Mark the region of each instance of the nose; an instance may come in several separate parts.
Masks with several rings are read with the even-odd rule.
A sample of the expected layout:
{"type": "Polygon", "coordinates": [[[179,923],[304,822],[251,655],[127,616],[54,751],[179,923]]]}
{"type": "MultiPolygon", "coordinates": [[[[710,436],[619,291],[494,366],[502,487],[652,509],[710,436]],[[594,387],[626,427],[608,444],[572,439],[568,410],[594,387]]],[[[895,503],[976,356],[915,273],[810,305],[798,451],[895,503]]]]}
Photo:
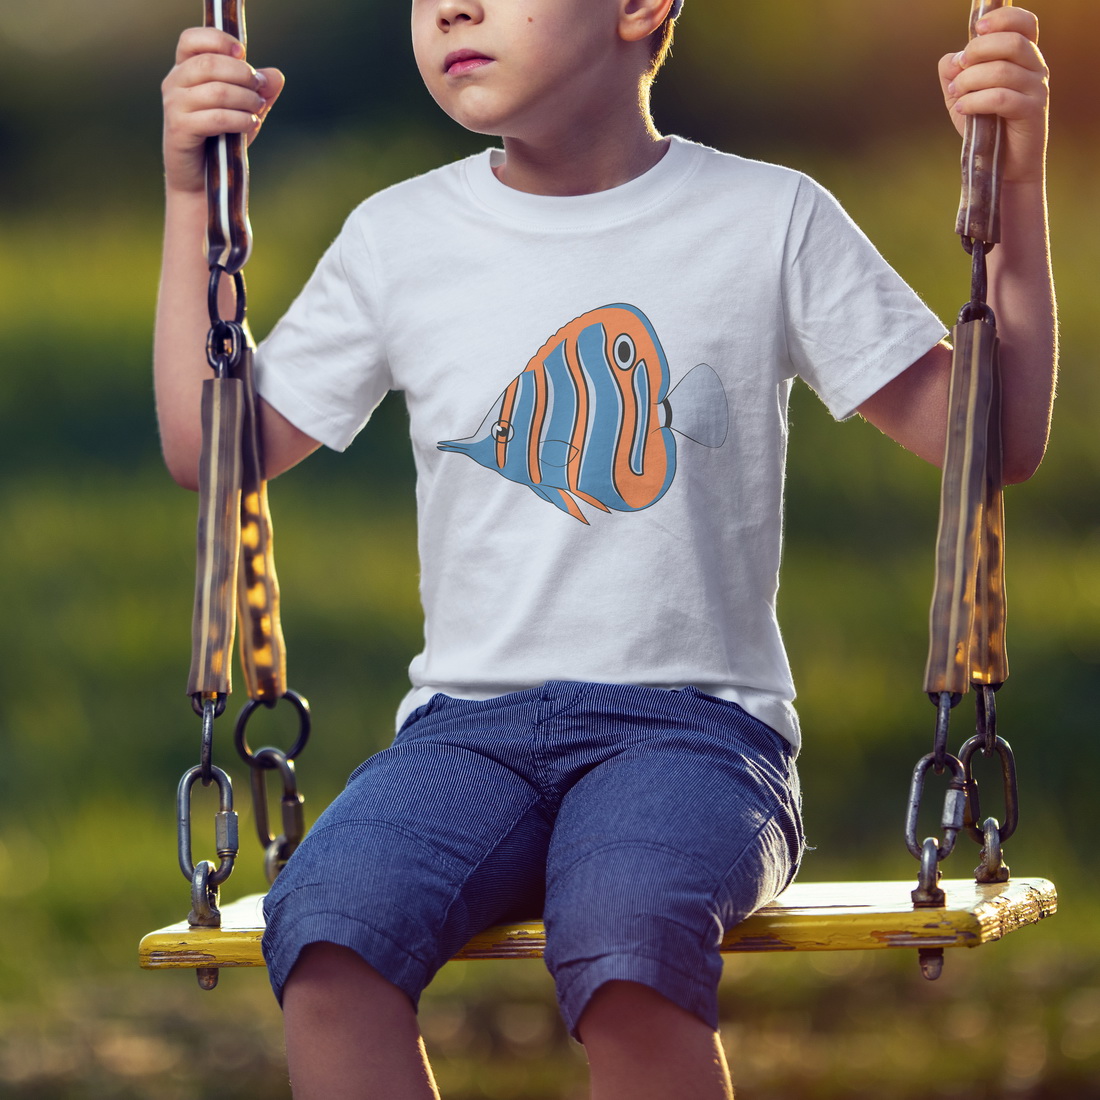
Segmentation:
{"type": "Polygon", "coordinates": [[[483,12],[479,0],[441,0],[437,10],[437,25],[443,30],[449,30],[455,25],[468,22],[473,23],[481,22],[483,12]]]}

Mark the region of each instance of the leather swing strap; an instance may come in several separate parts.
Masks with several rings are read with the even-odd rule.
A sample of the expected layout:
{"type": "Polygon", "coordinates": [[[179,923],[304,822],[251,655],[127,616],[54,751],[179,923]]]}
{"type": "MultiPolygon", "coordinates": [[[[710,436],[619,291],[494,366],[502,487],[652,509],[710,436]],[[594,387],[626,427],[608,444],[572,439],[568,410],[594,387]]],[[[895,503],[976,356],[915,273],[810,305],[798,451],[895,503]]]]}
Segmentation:
{"type": "Polygon", "coordinates": [[[201,407],[203,445],[200,459],[195,592],[192,626],[192,660],[187,690],[200,714],[204,699],[223,699],[231,693],[231,670],[237,596],[237,577],[240,546],[241,456],[241,435],[244,400],[240,380],[224,376],[204,380],[201,407]]]}
{"type": "MultiPolygon", "coordinates": [[[[237,720],[234,740],[239,754],[250,767],[255,829],[265,852],[265,871],[271,883],[306,834],[303,809],[293,762],[310,737],[311,721],[307,700],[287,688],[285,649],[279,615],[279,590],[274,564],[272,531],[253,369],[255,345],[246,321],[246,293],[242,269],[250,254],[252,241],[248,215],[247,139],[232,133],[211,138],[206,142],[208,308],[211,323],[205,352],[214,376],[203,381],[196,580],[188,693],[203,725],[200,763],[183,774],[177,792],[177,840],[181,872],[191,883],[190,926],[213,928],[220,927],[219,888],[231,875],[238,852],[238,823],[230,777],[213,763],[213,730],[231,691],[232,652],[236,620],[240,622],[240,658],[249,697],[237,720]],[[282,698],[291,703],[298,715],[298,738],[287,752],[269,746],[252,751],[246,737],[249,718],[261,704],[271,708],[282,698]],[[215,828],[218,865],[192,857],[191,794],[196,781],[206,786],[216,782],[220,796],[215,828]],[[281,778],[282,833],[275,835],[269,827],[266,774],[281,778]],[[222,300],[235,303],[232,319],[221,317],[222,300]],[[232,281],[233,296],[223,292],[225,277],[232,281]]],[[[205,0],[205,23],[245,41],[244,0],[205,0]]],[[[218,982],[218,967],[201,966],[195,971],[201,988],[212,989],[218,982]]]]}
{"type": "MultiPolygon", "coordinates": [[[[930,644],[924,690],[937,698],[943,693],[962,695],[973,685],[998,686],[1009,676],[1005,639],[1004,524],[1000,421],[1001,402],[995,315],[986,303],[986,256],[1000,237],[999,204],[1002,122],[995,116],[968,117],[962,151],[963,188],[956,229],[973,260],[972,293],[952,331],[953,358],[936,559],[936,577],[930,616],[930,644]]],[[[1002,0],[972,0],[970,28],[989,10],[1002,6],[1002,0]]]]}
{"type": "MultiPolygon", "coordinates": [[[[245,136],[230,133],[208,139],[206,151],[208,214],[206,250],[211,272],[208,301],[211,325],[206,355],[215,376],[203,382],[203,449],[200,465],[200,497],[196,586],[192,636],[192,665],[187,689],[200,711],[202,699],[224,699],[230,692],[235,608],[240,624],[240,659],[250,700],[272,704],[287,693],[285,647],[279,616],[279,591],[273,553],[273,537],[253,376],[254,343],[245,318],[246,298],[242,269],[251,252],[252,236],[248,218],[248,166],[245,136]],[[228,321],[219,314],[222,276],[232,277],[236,302],[235,316],[228,321]]],[[[205,22],[246,42],[243,0],[205,0],[205,22]]]]}
{"type": "MultiPolygon", "coordinates": [[[[953,354],[936,555],[936,575],[930,615],[930,642],[924,688],[938,709],[933,750],[918,761],[911,782],[906,819],[906,846],[921,864],[912,900],[915,908],[937,908],[945,904],[938,864],[952,852],[958,834],[964,831],[983,848],[975,878],[983,883],[1008,881],[1009,869],[1003,860],[1002,843],[1014,833],[1019,816],[1015,767],[1010,746],[997,733],[995,693],[1009,675],[1005,639],[1004,530],[1001,401],[996,320],[987,302],[986,256],[999,239],[1002,122],[996,117],[969,117],[965,128],[962,157],[962,195],[956,229],[972,259],[971,296],[952,331],[953,354]],[[977,752],[1001,759],[1006,812],[1004,825],[983,814],[970,762],[977,752]],[[919,840],[918,817],[928,772],[948,777],[940,835],[919,840]],[[976,689],[976,732],[954,757],[947,748],[951,710],[972,686],[976,689]]],[[[919,953],[923,976],[935,980],[942,968],[942,948],[922,948],[919,953]]],[[[971,0],[970,34],[981,16],[1011,0],[971,0]]]]}

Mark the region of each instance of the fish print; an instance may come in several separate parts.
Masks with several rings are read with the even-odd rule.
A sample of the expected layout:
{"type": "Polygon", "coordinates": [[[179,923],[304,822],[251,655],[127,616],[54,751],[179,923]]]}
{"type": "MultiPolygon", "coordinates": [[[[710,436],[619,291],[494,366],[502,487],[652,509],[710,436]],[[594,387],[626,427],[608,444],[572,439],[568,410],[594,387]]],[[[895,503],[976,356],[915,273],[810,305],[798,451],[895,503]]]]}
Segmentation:
{"type": "Polygon", "coordinates": [[[677,448],[673,428],[673,398],[681,394],[694,411],[694,427],[677,423],[675,431],[711,448],[723,445],[728,426],[728,406],[720,380],[709,366],[699,363],[670,394],[668,361],[650,321],[632,305],[614,304],[589,311],[569,322],[548,339],[491,407],[477,432],[468,438],[438,442],[439,450],[464,454],[485,467],[531,489],[535,494],[587,525],[579,501],[602,511],[637,511],[651,506],[665,495],[676,473],[677,448]]]}

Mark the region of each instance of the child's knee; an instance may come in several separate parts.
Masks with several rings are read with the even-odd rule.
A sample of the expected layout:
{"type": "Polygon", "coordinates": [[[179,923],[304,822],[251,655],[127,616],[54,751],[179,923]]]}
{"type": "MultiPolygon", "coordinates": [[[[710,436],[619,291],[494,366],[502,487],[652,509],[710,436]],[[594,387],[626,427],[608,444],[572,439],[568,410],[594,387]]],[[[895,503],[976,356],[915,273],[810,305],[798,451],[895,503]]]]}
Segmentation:
{"type": "Polygon", "coordinates": [[[686,1011],[659,991],[643,983],[626,980],[613,980],[604,983],[593,993],[579,1020],[578,1028],[582,1041],[586,1042],[594,1035],[662,1034],[669,1025],[709,1028],[695,1015],[686,1011]]]}
{"type": "Polygon", "coordinates": [[[368,1005],[378,1012],[415,1013],[412,1001],[406,993],[386,978],[351,948],[328,942],[317,942],[304,945],[283,986],[283,1007],[288,1014],[303,1009],[315,1018],[329,1016],[344,1019],[350,1006],[354,1005],[357,1011],[368,1005]]]}

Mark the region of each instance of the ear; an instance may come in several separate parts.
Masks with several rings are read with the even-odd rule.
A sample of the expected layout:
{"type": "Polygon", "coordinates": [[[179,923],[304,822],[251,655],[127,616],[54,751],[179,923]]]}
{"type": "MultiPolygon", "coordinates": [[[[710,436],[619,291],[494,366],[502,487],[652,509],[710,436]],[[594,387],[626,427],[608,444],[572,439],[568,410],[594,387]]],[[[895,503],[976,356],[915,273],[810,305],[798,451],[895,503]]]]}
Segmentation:
{"type": "Polygon", "coordinates": [[[674,0],[621,0],[619,27],[620,37],[625,41],[631,42],[643,40],[659,28],[672,8],[674,0]]]}

